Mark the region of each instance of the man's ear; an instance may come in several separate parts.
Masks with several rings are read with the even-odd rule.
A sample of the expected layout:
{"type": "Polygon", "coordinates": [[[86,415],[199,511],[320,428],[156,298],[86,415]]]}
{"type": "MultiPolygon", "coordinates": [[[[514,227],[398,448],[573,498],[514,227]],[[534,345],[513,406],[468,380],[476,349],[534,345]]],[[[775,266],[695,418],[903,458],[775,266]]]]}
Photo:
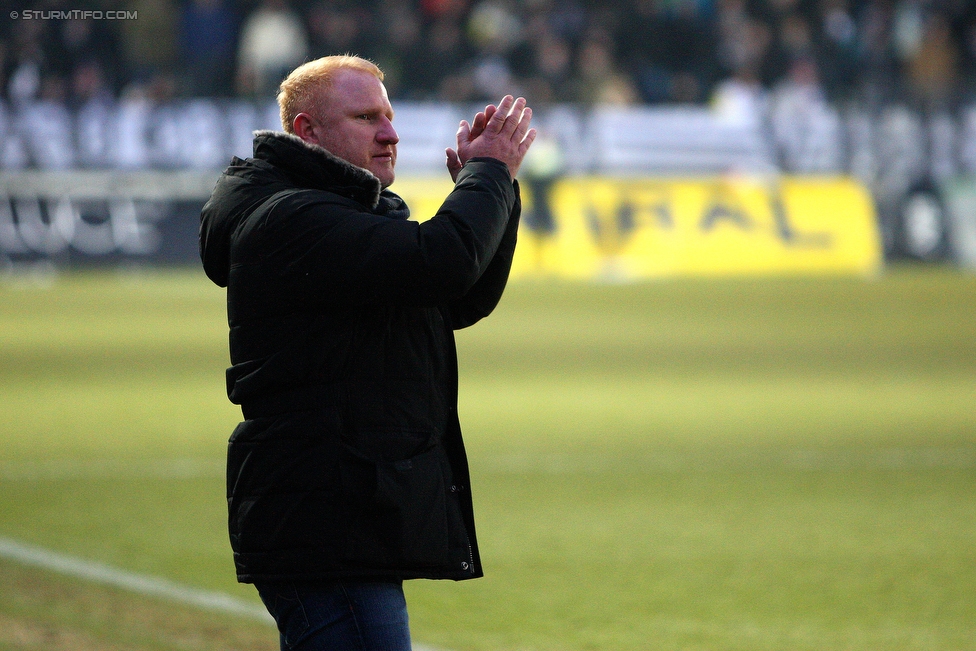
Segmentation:
{"type": "Polygon", "coordinates": [[[295,135],[307,142],[314,144],[319,144],[317,137],[314,132],[315,122],[307,113],[300,113],[295,116],[292,124],[295,135]]]}

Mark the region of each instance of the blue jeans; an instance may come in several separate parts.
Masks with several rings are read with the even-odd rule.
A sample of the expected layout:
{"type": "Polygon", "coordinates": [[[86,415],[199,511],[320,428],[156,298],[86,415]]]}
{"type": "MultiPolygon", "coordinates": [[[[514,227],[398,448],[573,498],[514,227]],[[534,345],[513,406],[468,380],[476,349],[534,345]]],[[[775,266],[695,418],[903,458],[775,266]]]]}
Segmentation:
{"type": "Polygon", "coordinates": [[[273,583],[256,584],[259,595],[279,626],[281,651],[410,651],[411,645],[406,604],[401,582],[371,582],[339,581],[319,584],[273,583]]]}

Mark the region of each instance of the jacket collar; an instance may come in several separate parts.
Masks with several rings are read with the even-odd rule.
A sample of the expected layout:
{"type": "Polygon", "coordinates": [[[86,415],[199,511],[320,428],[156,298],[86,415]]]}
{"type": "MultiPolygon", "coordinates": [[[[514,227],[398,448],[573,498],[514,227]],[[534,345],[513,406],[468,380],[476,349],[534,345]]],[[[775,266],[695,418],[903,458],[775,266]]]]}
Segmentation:
{"type": "Polygon", "coordinates": [[[377,177],[367,170],[353,165],[317,145],[305,141],[295,135],[276,131],[262,130],[255,132],[253,148],[255,159],[265,160],[283,172],[299,187],[329,191],[348,197],[374,209],[378,207],[382,190],[381,183],[377,177]]]}

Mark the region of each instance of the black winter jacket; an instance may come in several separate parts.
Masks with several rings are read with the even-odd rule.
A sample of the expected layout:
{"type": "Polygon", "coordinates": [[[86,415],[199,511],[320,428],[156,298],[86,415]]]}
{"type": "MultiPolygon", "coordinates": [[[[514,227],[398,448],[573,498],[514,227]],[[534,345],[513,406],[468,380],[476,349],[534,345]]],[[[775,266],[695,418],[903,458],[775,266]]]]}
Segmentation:
{"type": "Polygon", "coordinates": [[[231,366],[227,371],[228,396],[245,414],[229,441],[227,480],[230,535],[239,581],[442,578],[459,580],[481,576],[467,464],[457,413],[457,364],[453,330],[469,326],[493,311],[506,285],[515,246],[520,210],[518,187],[501,161],[472,158],[460,172],[455,188],[434,217],[423,223],[408,220],[408,207],[371,174],[289,134],[257,132],[252,159],[235,159],[222,175],[202,213],[200,244],[205,271],[216,284],[227,287],[231,366]]]}

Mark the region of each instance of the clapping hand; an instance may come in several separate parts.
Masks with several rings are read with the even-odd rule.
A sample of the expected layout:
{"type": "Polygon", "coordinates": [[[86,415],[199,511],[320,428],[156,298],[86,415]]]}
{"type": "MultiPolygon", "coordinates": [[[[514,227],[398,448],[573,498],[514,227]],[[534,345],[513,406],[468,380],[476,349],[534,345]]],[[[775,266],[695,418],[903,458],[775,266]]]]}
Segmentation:
{"type": "Polygon", "coordinates": [[[506,164],[514,180],[524,157],[536,136],[536,130],[529,127],[533,110],[527,106],[524,98],[515,99],[510,95],[503,98],[498,106],[488,105],[483,112],[478,113],[470,124],[465,120],[461,121],[457,134],[457,149],[447,148],[447,166],[453,180],[457,181],[457,176],[463,165],[472,157],[488,157],[497,159],[506,164]]]}

